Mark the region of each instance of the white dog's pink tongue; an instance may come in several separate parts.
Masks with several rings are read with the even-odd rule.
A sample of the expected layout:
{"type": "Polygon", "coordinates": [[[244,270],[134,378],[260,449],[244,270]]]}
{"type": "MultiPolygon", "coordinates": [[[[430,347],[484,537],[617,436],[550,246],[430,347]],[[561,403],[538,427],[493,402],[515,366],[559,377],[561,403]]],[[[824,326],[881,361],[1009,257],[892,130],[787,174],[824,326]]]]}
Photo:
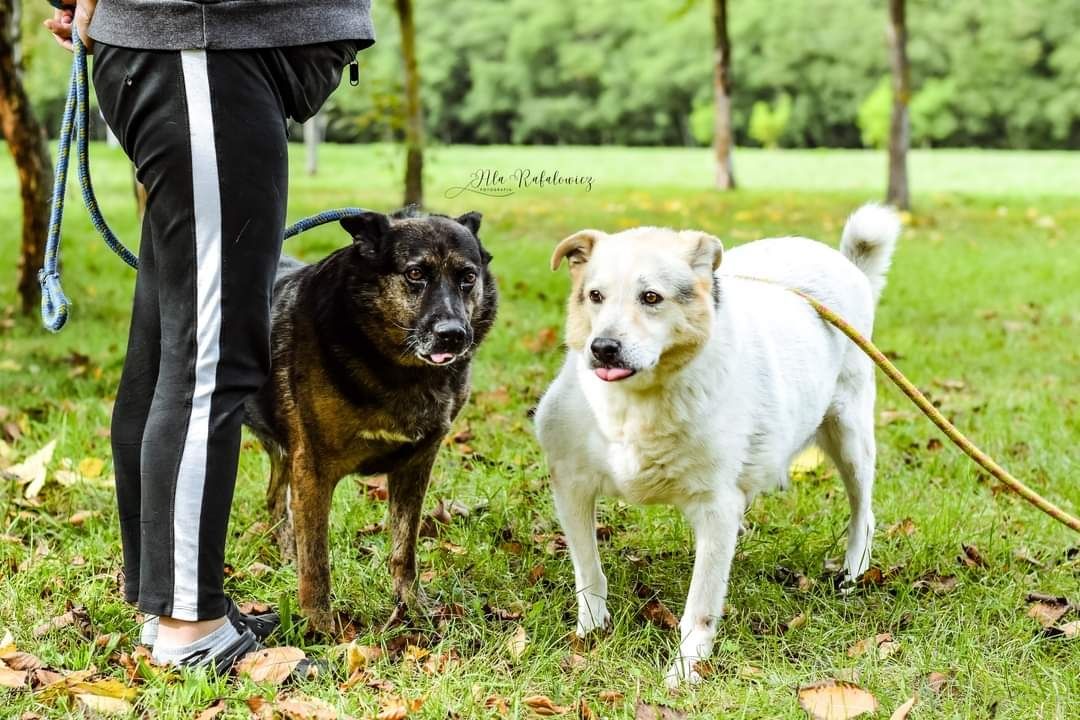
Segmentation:
{"type": "Polygon", "coordinates": [[[432,361],[437,364],[441,364],[447,362],[453,358],[455,354],[449,353],[433,353],[430,357],[432,361]]]}
{"type": "Polygon", "coordinates": [[[610,382],[621,380],[626,378],[633,374],[631,370],[624,368],[608,368],[600,367],[595,370],[597,376],[602,380],[610,382]]]}

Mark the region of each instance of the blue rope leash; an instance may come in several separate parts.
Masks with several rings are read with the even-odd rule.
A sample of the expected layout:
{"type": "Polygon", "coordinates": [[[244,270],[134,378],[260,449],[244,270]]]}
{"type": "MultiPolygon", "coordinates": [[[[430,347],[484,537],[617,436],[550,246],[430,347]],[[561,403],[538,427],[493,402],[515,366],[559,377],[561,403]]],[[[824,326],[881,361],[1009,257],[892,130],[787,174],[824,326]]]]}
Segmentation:
{"type": "MultiPolygon", "coordinates": [[[[110,249],[132,268],[138,268],[138,257],[121,243],[106,222],[102,214],[93,189],[89,168],[88,130],[89,126],[89,109],[86,50],[77,31],[73,27],[72,38],[74,57],[68,94],[61,123],[48,232],[43,265],[38,274],[42,294],[41,314],[44,327],[53,333],[58,332],[65,326],[70,314],[71,302],[62,290],[59,273],[61,229],[64,207],[71,142],[75,138],[77,158],[77,173],[84,203],[93,225],[110,249]]],[[[284,235],[286,239],[321,225],[369,212],[362,208],[351,207],[330,210],[305,218],[286,228],[284,235]]]]}

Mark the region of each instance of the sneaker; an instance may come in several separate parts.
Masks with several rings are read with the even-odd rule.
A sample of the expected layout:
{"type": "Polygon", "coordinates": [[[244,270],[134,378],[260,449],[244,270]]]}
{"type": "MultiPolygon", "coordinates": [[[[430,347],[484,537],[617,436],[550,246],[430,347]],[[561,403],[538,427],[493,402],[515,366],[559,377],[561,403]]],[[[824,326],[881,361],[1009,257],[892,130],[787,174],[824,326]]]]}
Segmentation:
{"type": "MultiPolygon", "coordinates": [[[[226,616],[239,633],[243,634],[245,629],[250,630],[258,642],[265,641],[280,624],[280,616],[274,612],[255,614],[246,614],[241,612],[231,598],[226,597],[226,616]]],[[[141,627],[139,644],[152,648],[157,638],[159,623],[157,616],[148,616],[141,627]]]]}

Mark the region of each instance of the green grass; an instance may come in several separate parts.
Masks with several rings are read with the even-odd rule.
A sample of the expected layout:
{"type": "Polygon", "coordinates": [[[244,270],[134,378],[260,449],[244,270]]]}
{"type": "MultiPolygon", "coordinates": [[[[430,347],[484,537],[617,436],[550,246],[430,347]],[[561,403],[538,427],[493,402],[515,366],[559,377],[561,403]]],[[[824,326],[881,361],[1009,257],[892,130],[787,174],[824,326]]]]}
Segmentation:
{"type": "MultiPolygon", "coordinates": [[[[567,278],[547,271],[547,258],[556,240],[584,226],[613,230],[644,223],[706,228],[733,245],[765,235],[798,233],[835,243],[846,212],[880,194],[883,158],[872,153],[739,151],[738,168],[745,189],[727,195],[711,192],[705,151],[599,148],[439,148],[429,161],[430,204],[449,213],[479,208],[502,291],[500,321],[477,359],[474,398],[457,424],[472,429],[471,456],[449,447],[440,455],[428,507],[442,496],[487,509],[451,526],[439,541],[424,540],[420,558],[429,595],[465,606],[467,615],[449,625],[435,651],[457,650],[462,662],[435,677],[402,662],[380,661],[372,670],[407,696],[427,698],[417,718],[482,717],[489,713],[473,697],[504,696],[514,716],[527,714],[521,698],[542,693],[565,705],[583,696],[603,717],[632,717],[634,698],[670,704],[702,717],[799,718],[795,687],[853,669],[881,702],[883,717],[918,690],[917,718],[1015,717],[1069,719],[1080,706],[1080,642],[1042,639],[1023,599],[1032,590],[1080,598],[1080,559],[1065,557],[1080,539],[1014,497],[991,492],[992,483],[953,448],[926,449],[937,433],[925,419],[905,419],[880,427],[875,565],[899,568],[886,583],[842,597],[822,578],[825,561],[842,555],[847,506],[839,481],[830,471],[798,480],[792,491],[760,499],[749,512],[750,531],[741,540],[711,680],[670,697],[660,682],[678,638],[639,620],[635,582],[648,584],[678,613],[691,574],[690,532],[674,510],[603,503],[601,519],[615,530],[601,551],[609,577],[614,629],[576,670],[564,668],[574,609],[572,567],[566,554],[550,554],[532,535],[557,531],[540,456],[527,415],[560,363],[561,350],[529,342],[543,329],[560,327],[567,278]],[[595,175],[594,189],[522,190],[507,198],[441,197],[478,167],[529,167],[595,175]],[[515,661],[506,650],[513,625],[484,620],[484,603],[521,610],[529,648],[515,661]],[[900,651],[883,660],[846,654],[853,642],[888,630],[900,643],[900,651]],[[957,589],[941,595],[913,590],[915,579],[934,571],[958,576],[957,589]],[[775,575],[780,565],[819,580],[805,593],[785,586],[775,575]],[[935,695],[922,680],[931,670],[956,672],[952,690],[935,695]],[[977,544],[989,567],[966,568],[956,561],[962,544],[977,544]],[[804,612],[806,625],[781,635],[768,630],[804,612]],[[596,699],[606,689],[623,691],[626,702],[610,708],[596,699]],[[910,516],[916,533],[892,536],[884,529],[910,516]],[[542,563],[545,577],[531,586],[526,576],[542,563]],[[442,539],[464,548],[459,555],[446,550],[442,539]],[[1040,561],[1041,568],[1015,557],[1021,552],[1040,561]]],[[[878,315],[876,341],[982,447],[1046,496],[1075,511],[1080,508],[1080,342],[1080,207],[1075,200],[1080,158],[1071,154],[934,152],[912,159],[917,208],[903,236],[878,315]],[[934,383],[944,378],[964,381],[958,391],[934,383]]],[[[52,337],[28,317],[0,330],[0,403],[26,432],[11,448],[10,464],[56,437],[56,462],[109,457],[108,417],[123,358],[133,274],[103,247],[72,194],[65,236],[65,288],[76,304],[69,328],[52,337]],[[91,358],[85,370],[71,361],[76,351],[91,358]]],[[[25,502],[13,482],[0,485],[0,551],[0,631],[11,629],[19,645],[57,668],[96,668],[122,680],[116,662],[69,627],[35,640],[30,630],[71,603],[86,605],[96,633],[125,633],[120,649],[131,650],[135,612],[118,600],[119,545],[111,487],[101,480],[64,487],[50,480],[38,504],[25,502]],[[101,511],[79,528],[66,522],[78,510],[101,511]]],[[[346,480],[337,493],[331,537],[335,605],[358,618],[363,645],[389,642],[377,629],[391,609],[386,536],[356,534],[386,510],[346,480]]],[[[294,604],[295,576],[261,529],[267,460],[249,441],[243,451],[227,559],[238,572],[259,561],[275,569],[257,578],[239,572],[226,582],[233,597],[294,604]]],[[[388,209],[397,201],[397,155],[387,147],[325,148],[322,174],[293,177],[289,218],[348,203],[388,209]]],[[[273,689],[194,676],[140,685],[137,705],[148,717],[192,718],[215,697],[244,698],[273,689]]],[[[117,152],[94,147],[95,181],[114,229],[131,244],[137,236],[127,165],[117,152]]],[[[359,718],[376,714],[380,694],[361,685],[340,692],[337,677],[308,682],[297,691],[326,700],[359,718]]],[[[3,256],[16,256],[17,204],[13,174],[5,167],[0,179],[3,256]]],[[[340,232],[325,228],[289,242],[288,251],[313,260],[344,242],[340,232]]],[[[63,716],[67,705],[47,705],[25,691],[0,695],[4,718],[32,710],[46,717],[63,716]]],[[[881,381],[878,410],[909,410],[906,399],[881,381]]],[[[278,639],[324,657],[329,646],[305,642],[295,627],[278,639]]],[[[14,271],[0,279],[0,297],[13,304],[14,271]]],[[[237,699],[224,717],[248,717],[237,699]]]]}

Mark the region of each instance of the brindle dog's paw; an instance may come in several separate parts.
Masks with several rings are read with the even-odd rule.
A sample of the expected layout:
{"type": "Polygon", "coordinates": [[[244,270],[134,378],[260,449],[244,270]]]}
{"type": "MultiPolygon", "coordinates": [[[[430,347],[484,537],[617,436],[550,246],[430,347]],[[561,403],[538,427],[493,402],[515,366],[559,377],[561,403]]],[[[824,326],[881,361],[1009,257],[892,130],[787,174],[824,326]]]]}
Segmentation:
{"type": "Polygon", "coordinates": [[[303,609],[302,613],[307,623],[307,635],[323,636],[335,638],[340,634],[341,627],[337,615],[328,608],[324,609],[303,609]]]}
{"type": "Polygon", "coordinates": [[[405,625],[412,627],[428,626],[434,623],[434,607],[431,601],[423,590],[417,586],[410,588],[408,592],[398,592],[398,601],[393,611],[383,627],[384,632],[390,629],[405,625]]]}

